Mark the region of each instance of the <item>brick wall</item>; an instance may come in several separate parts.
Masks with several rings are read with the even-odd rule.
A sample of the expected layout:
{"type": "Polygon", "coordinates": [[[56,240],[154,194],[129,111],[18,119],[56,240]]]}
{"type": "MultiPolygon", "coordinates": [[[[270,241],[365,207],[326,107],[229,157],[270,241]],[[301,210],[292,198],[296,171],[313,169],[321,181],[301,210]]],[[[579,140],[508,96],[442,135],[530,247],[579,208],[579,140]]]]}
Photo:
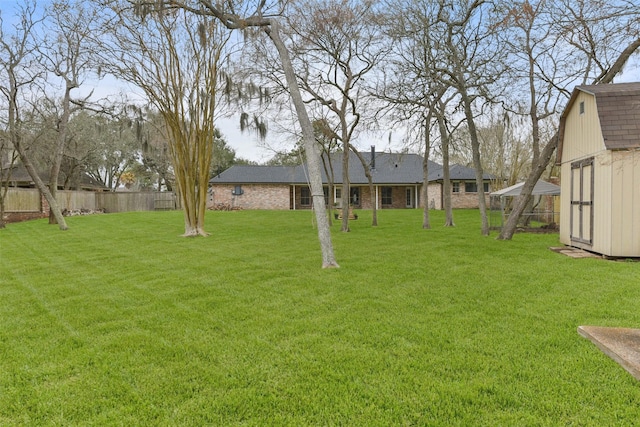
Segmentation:
{"type": "MultiPolygon", "coordinates": [[[[452,193],[452,197],[451,199],[453,208],[470,209],[476,209],[479,207],[478,200],[478,193],[465,193],[462,188],[461,191],[457,193],[452,193]]],[[[485,193],[486,206],[489,206],[489,193],[485,193]]]]}
{"type": "Polygon", "coordinates": [[[210,206],[221,203],[228,204],[234,207],[245,209],[284,210],[290,209],[290,186],[286,185],[250,184],[240,185],[244,194],[238,195],[232,194],[236,186],[234,185],[216,184],[212,186],[212,190],[208,204],[210,206]]]}

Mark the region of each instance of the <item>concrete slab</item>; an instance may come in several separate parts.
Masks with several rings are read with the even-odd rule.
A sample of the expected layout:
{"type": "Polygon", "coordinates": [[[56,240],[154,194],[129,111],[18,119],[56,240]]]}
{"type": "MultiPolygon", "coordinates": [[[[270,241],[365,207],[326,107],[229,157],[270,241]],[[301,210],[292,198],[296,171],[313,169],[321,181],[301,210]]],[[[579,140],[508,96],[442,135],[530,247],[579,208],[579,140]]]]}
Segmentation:
{"type": "Polygon", "coordinates": [[[565,246],[563,247],[550,247],[549,249],[555,252],[568,256],[572,258],[602,258],[602,256],[594,253],[577,248],[569,247],[565,246]]]}
{"type": "Polygon", "coordinates": [[[640,329],[587,326],[578,326],[578,333],[591,341],[607,355],[619,364],[633,376],[640,381],[640,329]]]}

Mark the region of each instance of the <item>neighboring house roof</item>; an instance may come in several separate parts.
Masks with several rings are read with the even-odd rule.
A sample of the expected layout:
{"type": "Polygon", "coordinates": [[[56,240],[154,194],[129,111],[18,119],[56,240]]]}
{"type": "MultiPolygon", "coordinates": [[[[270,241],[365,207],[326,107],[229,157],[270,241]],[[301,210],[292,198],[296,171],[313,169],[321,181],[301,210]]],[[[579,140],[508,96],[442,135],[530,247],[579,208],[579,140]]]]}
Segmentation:
{"type": "MultiPolygon", "coordinates": [[[[210,184],[257,184],[262,183],[303,184],[308,182],[306,165],[292,166],[273,166],[235,165],[211,179],[210,184]]],[[[375,152],[374,159],[375,166],[372,170],[373,184],[380,185],[422,184],[423,180],[423,157],[417,154],[399,153],[387,153],[375,152]]],[[[360,161],[354,153],[350,153],[349,164],[349,179],[351,184],[369,184],[360,161]]],[[[450,169],[451,180],[475,180],[475,170],[459,165],[453,165],[450,169]]],[[[330,156],[335,184],[342,184],[342,153],[332,153],[330,156]]],[[[443,167],[429,159],[429,181],[437,181],[443,179],[443,167]]],[[[360,154],[368,165],[372,164],[370,152],[361,152],[360,154]]],[[[322,177],[324,183],[328,181],[324,168],[322,168],[322,177]]],[[[492,175],[484,173],[484,179],[491,179],[492,175]]]]}
{"type": "Polygon", "coordinates": [[[612,150],[634,148],[640,147],[640,82],[630,83],[606,84],[577,86],[574,90],[568,103],[560,119],[558,150],[558,163],[561,159],[565,130],[566,118],[581,91],[595,96],[598,116],[606,150],[612,150]]]}
{"type": "MultiPolygon", "coordinates": [[[[560,186],[541,180],[539,180],[535,185],[531,195],[560,195],[560,186]]],[[[491,196],[516,196],[520,195],[524,182],[522,182],[511,186],[491,193],[491,196]]]]}
{"type": "MultiPolygon", "coordinates": [[[[16,165],[12,167],[9,183],[12,186],[33,186],[34,182],[26,169],[23,165],[16,165]]],[[[109,189],[93,178],[83,173],[80,178],[80,187],[84,189],[105,191],[109,189]]],[[[49,183],[49,172],[39,172],[40,177],[44,183],[49,183]]],[[[57,184],[62,184],[62,181],[57,184]]]]}
{"type": "MultiPolygon", "coordinates": [[[[469,168],[459,164],[455,164],[450,167],[450,180],[475,180],[475,169],[469,168]]],[[[437,167],[432,171],[430,167],[429,174],[429,181],[436,181],[443,180],[444,176],[444,170],[443,166],[434,163],[437,167]]],[[[488,180],[494,178],[493,175],[484,172],[483,177],[484,180],[488,180]]]]}

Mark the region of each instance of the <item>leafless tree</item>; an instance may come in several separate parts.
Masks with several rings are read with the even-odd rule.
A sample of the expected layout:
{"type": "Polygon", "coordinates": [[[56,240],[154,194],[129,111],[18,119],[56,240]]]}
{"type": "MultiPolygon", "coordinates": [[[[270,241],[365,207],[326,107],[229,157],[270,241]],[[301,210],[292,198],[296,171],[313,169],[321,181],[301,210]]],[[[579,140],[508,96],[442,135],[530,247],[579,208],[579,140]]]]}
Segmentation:
{"type": "MultiPolygon", "coordinates": [[[[365,79],[370,75],[386,51],[381,42],[380,17],[372,2],[336,2],[324,0],[308,0],[295,3],[289,16],[290,41],[293,63],[302,89],[308,97],[306,102],[319,104],[326,120],[332,122],[335,133],[343,148],[342,168],[343,172],[342,205],[343,212],[347,212],[350,204],[349,161],[351,151],[357,156],[368,180],[373,214],[372,224],[377,226],[377,209],[370,165],[354,145],[354,140],[362,124],[362,119],[367,109],[368,94],[364,87],[365,79]]],[[[349,215],[343,215],[341,231],[349,231],[349,215]]]]}
{"type": "MultiPolygon", "coordinates": [[[[50,104],[55,106],[57,118],[53,127],[56,133],[56,139],[53,144],[49,180],[49,188],[53,197],[56,197],[61,166],[64,157],[68,136],[68,124],[73,114],[81,110],[91,95],[79,99],[72,96],[72,91],[79,88],[87,74],[93,70],[93,59],[94,47],[89,36],[95,37],[100,35],[95,34],[96,29],[93,23],[95,17],[91,11],[82,5],[81,1],[62,0],[52,3],[47,12],[47,23],[46,28],[47,40],[39,46],[39,50],[44,68],[53,75],[62,80],[63,92],[62,98],[58,100],[51,97],[47,97],[50,104]]],[[[49,223],[56,223],[56,218],[52,211],[49,217],[49,223]]],[[[53,82],[47,80],[48,89],[53,87],[53,82]]],[[[55,94],[55,90],[45,90],[44,93],[50,92],[55,94]]]]}
{"type": "Polygon", "coordinates": [[[36,186],[47,201],[60,229],[67,231],[68,227],[56,199],[39,175],[37,170],[31,159],[24,138],[22,117],[25,109],[25,101],[31,96],[29,91],[34,91],[36,80],[43,78],[44,71],[38,62],[37,47],[39,43],[35,40],[37,28],[42,22],[43,18],[37,16],[36,2],[28,1],[21,9],[20,15],[12,31],[7,31],[2,25],[0,40],[0,69],[3,75],[0,81],[0,90],[7,104],[7,128],[11,145],[18,152],[20,159],[36,186]]]}

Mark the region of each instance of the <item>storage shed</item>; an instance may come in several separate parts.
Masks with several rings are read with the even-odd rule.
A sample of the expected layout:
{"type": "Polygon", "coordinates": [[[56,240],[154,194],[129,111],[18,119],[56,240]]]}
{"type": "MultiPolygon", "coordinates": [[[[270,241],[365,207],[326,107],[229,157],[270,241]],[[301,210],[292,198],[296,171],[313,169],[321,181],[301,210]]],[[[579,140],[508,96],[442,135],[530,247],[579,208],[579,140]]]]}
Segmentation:
{"type": "Polygon", "coordinates": [[[557,162],[561,167],[561,192],[560,241],[566,245],[573,246],[611,257],[640,257],[640,82],[615,84],[580,86],[575,88],[560,120],[557,162]]]}

